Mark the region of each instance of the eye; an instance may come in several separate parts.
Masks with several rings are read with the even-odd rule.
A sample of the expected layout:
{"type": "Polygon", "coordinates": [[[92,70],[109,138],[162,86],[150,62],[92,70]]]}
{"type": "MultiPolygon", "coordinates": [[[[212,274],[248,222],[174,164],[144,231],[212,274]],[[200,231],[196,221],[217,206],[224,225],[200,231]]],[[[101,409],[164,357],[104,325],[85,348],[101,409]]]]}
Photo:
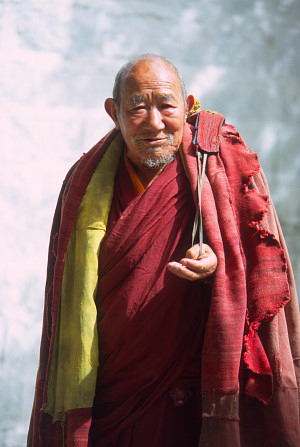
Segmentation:
{"type": "Polygon", "coordinates": [[[144,105],[140,105],[133,107],[131,111],[131,113],[135,113],[144,112],[142,111],[146,110],[146,106],[144,105]]]}
{"type": "Polygon", "coordinates": [[[134,107],[128,112],[133,116],[139,116],[145,113],[146,107],[145,105],[139,105],[134,107]]]}
{"type": "Polygon", "coordinates": [[[162,109],[171,109],[176,108],[172,105],[167,103],[163,104],[161,106],[162,109]]]}

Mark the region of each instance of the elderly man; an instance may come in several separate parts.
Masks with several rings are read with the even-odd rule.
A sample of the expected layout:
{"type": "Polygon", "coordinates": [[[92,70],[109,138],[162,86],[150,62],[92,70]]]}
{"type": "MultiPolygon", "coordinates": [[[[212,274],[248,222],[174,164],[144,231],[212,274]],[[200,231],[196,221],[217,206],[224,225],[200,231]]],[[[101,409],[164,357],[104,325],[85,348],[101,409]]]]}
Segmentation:
{"type": "Polygon", "coordinates": [[[185,97],[183,84],[175,67],[160,56],[146,55],[127,63],[116,76],[113,97],[106,100],[105,108],[116,127],[76,163],[66,177],[55,213],[50,244],[43,332],[35,398],[27,446],[171,447],[222,446],[228,447],[298,446],[300,442],[297,370],[300,356],[299,317],[293,277],[283,238],[256,155],[248,149],[234,128],[226,123],[221,115],[197,110],[192,96],[185,97]],[[202,243],[202,221],[206,245],[202,243]]]}

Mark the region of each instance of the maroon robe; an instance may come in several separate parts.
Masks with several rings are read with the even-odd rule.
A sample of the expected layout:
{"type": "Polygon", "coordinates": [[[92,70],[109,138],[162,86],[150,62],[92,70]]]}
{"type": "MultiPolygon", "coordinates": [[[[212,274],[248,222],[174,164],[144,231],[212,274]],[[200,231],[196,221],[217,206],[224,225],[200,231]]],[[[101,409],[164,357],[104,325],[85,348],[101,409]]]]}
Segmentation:
{"type": "MultiPolygon", "coordinates": [[[[170,260],[177,260],[184,256],[191,243],[192,228],[195,209],[189,183],[178,154],[176,160],[168,165],[165,169],[143,193],[137,196],[125,166],[121,161],[116,179],[115,192],[106,236],[102,242],[100,254],[100,274],[98,298],[100,366],[94,406],[94,418],[92,429],[93,446],[109,446],[114,439],[118,447],[130,445],[120,441],[119,433],[125,428],[130,431],[138,425],[139,431],[134,445],[152,446],[153,438],[140,428],[153,425],[153,411],[149,411],[160,397],[169,409],[169,417],[174,422],[170,425],[165,419],[156,425],[157,446],[165,445],[163,440],[170,439],[179,422],[172,414],[180,411],[172,409],[172,404],[164,401],[172,399],[168,391],[178,386],[186,388],[200,388],[201,378],[201,349],[209,299],[209,287],[201,283],[191,282],[173,275],[165,267],[170,260]]],[[[186,444],[191,428],[190,422],[182,445],[179,436],[173,446],[197,446],[201,421],[199,417],[193,429],[192,443],[186,444]]],[[[194,407],[194,414],[201,415],[200,408],[194,407]]]]}
{"type": "MultiPolygon", "coordinates": [[[[299,313],[292,270],[276,214],[268,198],[269,192],[256,155],[250,151],[232,126],[222,125],[223,117],[201,112],[198,128],[198,139],[201,149],[210,153],[204,184],[202,206],[204,227],[208,241],[218,257],[218,266],[213,283],[201,357],[201,392],[202,422],[199,447],[213,446],[236,447],[298,447],[300,440],[298,399],[300,359],[300,334],[299,313]]],[[[66,250],[81,199],[100,159],[117,132],[113,131],[102,140],[75,165],[65,180],[55,214],[50,241],[43,330],[35,398],[28,438],[28,447],[60,447],[63,441],[69,447],[87,447],[92,415],[92,408],[77,408],[67,411],[65,425],[58,421],[52,424],[51,416],[41,411],[42,404],[47,402],[47,391],[66,250]]],[[[127,414],[129,424],[112,408],[103,408],[103,414],[93,414],[104,422],[100,437],[109,436],[110,427],[120,423],[123,428],[132,426],[132,420],[141,421],[143,415],[149,415],[148,421],[159,414],[166,403],[167,390],[175,385],[172,381],[185,373],[180,350],[178,363],[171,362],[164,383],[160,384],[148,377],[145,397],[142,389],[130,396],[121,395],[113,381],[108,385],[121,402],[130,400],[123,408],[127,413],[131,404],[133,416],[127,414]]],[[[193,125],[185,125],[182,145],[185,163],[192,193],[197,204],[197,166],[193,141],[194,129],[193,125]]],[[[117,250],[124,253],[123,236],[134,254],[134,259],[142,263],[145,246],[141,245],[141,259],[132,240],[136,240],[136,234],[117,235],[117,250]]],[[[118,266],[105,265],[106,259],[101,259],[105,269],[103,288],[109,294],[110,270],[118,266]]],[[[150,364],[151,372],[167,366],[168,359],[162,358],[161,364],[150,364]]],[[[130,307],[123,308],[124,314],[135,315],[135,300],[130,307]]],[[[111,318],[114,310],[108,306],[101,318],[111,318]]],[[[186,364],[193,365],[192,352],[187,348],[186,364]]],[[[126,359],[120,351],[119,364],[127,370],[126,359]]],[[[131,356],[143,355],[143,346],[138,346],[131,356]]],[[[151,312],[157,304],[155,300],[142,310],[151,312]]],[[[101,367],[112,366],[109,359],[100,359],[101,367]]],[[[134,435],[124,429],[120,434],[131,439],[134,435]]],[[[130,203],[143,202],[146,193],[130,203]]],[[[139,275],[145,276],[149,270],[140,268],[139,275]]],[[[156,340],[158,353],[165,348],[156,340]]],[[[148,221],[150,230],[155,225],[150,216],[148,221]]],[[[155,196],[153,208],[162,199],[155,196]]],[[[131,274],[127,265],[125,283],[131,274]]],[[[99,397],[109,405],[110,397],[99,397]]],[[[170,337],[177,319],[171,322],[170,337]]],[[[122,328],[116,332],[116,336],[122,337],[122,328]]],[[[157,243],[153,238],[149,251],[157,243]]],[[[134,318],[131,328],[140,321],[134,318]]],[[[150,436],[154,425],[147,427],[150,436]]],[[[135,374],[134,380],[138,382],[140,374],[135,374]]],[[[128,206],[129,214],[136,209],[128,206]]],[[[122,265],[122,257],[117,257],[118,262],[122,265]]],[[[201,337],[193,342],[201,344],[201,337]]],[[[112,327],[107,331],[114,336],[112,327]]],[[[102,386],[100,376],[97,387],[102,386]]],[[[156,335],[151,327],[151,337],[156,335]]],[[[179,339],[177,347],[183,347],[179,339]]],[[[134,230],[139,234],[139,225],[134,230]]],[[[191,400],[187,399],[185,409],[191,400]]]]}

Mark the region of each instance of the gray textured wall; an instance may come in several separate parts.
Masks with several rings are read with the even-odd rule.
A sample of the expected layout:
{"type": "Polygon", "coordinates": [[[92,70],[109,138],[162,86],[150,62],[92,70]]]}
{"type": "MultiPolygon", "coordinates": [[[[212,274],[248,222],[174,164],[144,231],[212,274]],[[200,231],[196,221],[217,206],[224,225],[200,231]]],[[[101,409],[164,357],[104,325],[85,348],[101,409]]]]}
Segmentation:
{"type": "Polygon", "coordinates": [[[0,374],[0,447],[18,447],[24,445],[32,401],[41,325],[48,239],[52,216],[59,188],[69,166],[112,127],[104,112],[103,100],[110,95],[114,76],[119,67],[129,58],[145,52],[158,53],[171,59],[183,73],[189,91],[199,97],[203,107],[224,114],[229,122],[235,124],[248,145],[257,152],[268,178],[273,198],[279,214],[294,264],[298,285],[300,278],[299,247],[299,192],[297,181],[300,176],[299,135],[299,54],[300,4],[298,0],[227,0],[196,0],[189,2],[182,0],[98,0],[51,0],[0,0],[0,118],[1,156],[0,171],[1,239],[0,374]]]}

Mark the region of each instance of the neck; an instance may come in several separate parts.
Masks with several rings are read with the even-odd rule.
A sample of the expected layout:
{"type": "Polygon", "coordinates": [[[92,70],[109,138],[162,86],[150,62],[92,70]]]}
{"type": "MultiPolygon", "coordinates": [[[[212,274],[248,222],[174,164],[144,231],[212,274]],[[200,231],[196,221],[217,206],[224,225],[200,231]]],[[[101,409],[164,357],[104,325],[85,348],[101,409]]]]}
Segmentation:
{"type": "Polygon", "coordinates": [[[164,165],[159,168],[140,168],[134,165],[133,166],[139,178],[145,189],[152,184],[152,183],[158,175],[162,172],[166,165],[164,165]]]}
{"type": "MultiPolygon", "coordinates": [[[[125,161],[130,164],[132,170],[134,170],[139,180],[145,189],[151,184],[170,162],[174,160],[176,154],[174,153],[167,157],[163,159],[160,157],[156,159],[152,160],[146,160],[146,164],[143,161],[135,160],[128,156],[128,151],[125,146],[125,155],[126,153],[125,161]]],[[[126,168],[129,169],[129,167],[126,168]]]]}

